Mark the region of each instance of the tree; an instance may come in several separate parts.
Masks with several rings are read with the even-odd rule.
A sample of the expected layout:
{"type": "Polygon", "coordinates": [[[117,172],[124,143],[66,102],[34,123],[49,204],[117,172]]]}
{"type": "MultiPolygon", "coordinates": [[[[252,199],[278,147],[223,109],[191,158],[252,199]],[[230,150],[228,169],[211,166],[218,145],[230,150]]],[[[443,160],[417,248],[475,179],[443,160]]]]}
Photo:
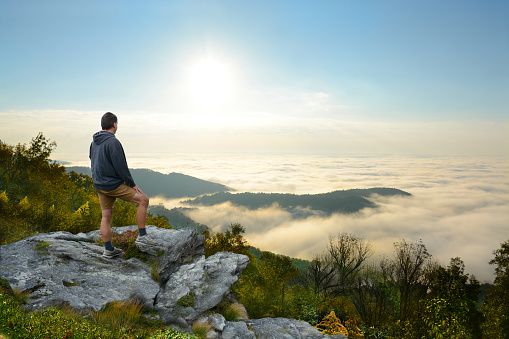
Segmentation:
{"type": "Polygon", "coordinates": [[[229,252],[242,254],[250,256],[249,249],[250,247],[246,240],[242,237],[245,232],[245,228],[238,223],[232,223],[227,230],[223,233],[218,233],[214,235],[209,235],[211,234],[205,231],[206,239],[206,243],[205,254],[207,257],[216,253],[225,251],[229,252]]]}
{"type": "MultiPolygon", "coordinates": [[[[334,296],[345,296],[349,295],[354,285],[356,278],[360,271],[364,262],[373,254],[372,246],[363,239],[350,234],[341,233],[336,236],[330,236],[325,258],[327,262],[332,266],[334,274],[334,279],[325,279],[327,282],[326,290],[334,296]]],[[[324,270],[325,274],[329,271],[324,270]]]]}
{"type": "Polygon", "coordinates": [[[327,294],[328,287],[332,285],[335,278],[335,272],[333,267],[329,261],[323,256],[319,257],[317,256],[312,260],[310,264],[306,269],[304,273],[301,278],[302,285],[311,290],[315,296],[319,296],[325,298],[327,294]]]}
{"type": "Polygon", "coordinates": [[[430,272],[428,280],[429,282],[428,288],[429,292],[426,299],[423,303],[424,314],[423,318],[426,328],[425,332],[432,338],[440,338],[441,335],[450,338],[463,338],[467,337],[478,338],[482,336],[481,329],[482,315],[477,308],[478,296],[480,292],[480,284],[474,277],[464,273],[465,265],[459,257],[451,259],[449,266],[446,268],[439,266],[430,272]]]}
{"type": "Polygon", "coordinates": [[[296,277],[299,273],[299,271],[293,264],[289,257],[268,252],[262,252],[259,264],[258,269],[263,278],[266,282],[266,286],[269,287],[268,291],[270,294],[270,289],[273,289],[274,295],[281,301],[280,308],[280,315],[285,316],[285,290],[290,281],[296,277]]]}
{"type": "Polygon", "coordinates": [[[399,242],[394,243],[395,251],[395,257],[393,262],[388,264],[393,266],[392,272],[394,280],[399,291],[399,319],[403,322],[411,318],[412,314],[418,307],[419,301],[426,295],[426,288],[424,271],[426,263],[429,262],[430,255],[421,240],[415,243],[408,243],[403,239],[399,242]]]}
{"type": "Polygon", "coordinates": [[[395,309],[395,285],[391,280],[389,274],[384,270],[388,267],[379,263],[370,265],[364,269],[357,279],[352,300],[361,319],[364,325],[369,328],[375,328],[379,329],[391,325],[394,319],[395,309]]]}
{"type": "Polygon", "coordinates": [[[482,309],[486,321],[483,325],[483,333],[486,337],[493,338],[509,338],[509,240],[501,244],[501,248],[494,251],[495,258],[488,262],[492,265],[496,265],[495,270],[495,278],[494,283],[487,296],[482,309]]]}

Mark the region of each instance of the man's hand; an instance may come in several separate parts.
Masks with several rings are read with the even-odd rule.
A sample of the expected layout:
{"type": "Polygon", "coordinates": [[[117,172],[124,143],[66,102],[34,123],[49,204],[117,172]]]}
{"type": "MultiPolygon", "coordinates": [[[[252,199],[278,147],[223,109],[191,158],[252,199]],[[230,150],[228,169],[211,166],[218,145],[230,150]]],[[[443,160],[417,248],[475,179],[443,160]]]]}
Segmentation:
{"type": "Polygon", "coordinates": [[[136,185],[133,187],[136,191],[137,192],[141,194],[143,194],[142,190],[136,185]]]}

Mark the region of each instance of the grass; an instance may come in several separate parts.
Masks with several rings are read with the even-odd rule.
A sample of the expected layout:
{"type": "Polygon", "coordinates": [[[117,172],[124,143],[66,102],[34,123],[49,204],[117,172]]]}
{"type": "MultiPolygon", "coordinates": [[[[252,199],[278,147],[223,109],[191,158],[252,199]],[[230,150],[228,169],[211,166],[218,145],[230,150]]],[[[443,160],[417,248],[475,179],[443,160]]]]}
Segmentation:
{"type": "Polygon", "coordinates": [[[238,303],[233,302],[229,298],[225,297],[215,308],[214,311],[220,314],[228,321],[234,321],[238,319],[247,319],[248,315],[244,306],[238,303]]]}
{"type": "Polygon", "coordinates": [[[206,322],[195,322],[192,327],[193,331],[194,334],[200,338],[206,338],[208,332],[213,328],[211,324],[209,322],[205,321],[206,322]]]}
{"type": "Polygon", "coordinates": [[[221,313],[227,321],[234,321],[238,319],[243,318],[245,319],[248,318],[244,307],[241,305],[237,303],[232,303],[234,304],[230,304],[223,309],[221,313]]]}
{"type": "Polygon", "coordinates": [[[140,318],[142,313],[142,305],[133,301],[114,301],[106,305],[103,310],[96,312],[92,312],[92,319],[99,324],[107,327],[132,328],[140,318]]]}
{"type": "Polygon", "coordinates": [[[28,312],[23,309],[20,302],[14,297],[11,289],[6,289],[3,282],[0,288],[0,334],[5,339],[19,339],[23,338],[42,339],[58,338],[69,339],[77,338],[84,339],[100,338],[107,339],[116,339],[120,338],[131,339],[137,338],[156,339],[196,339],[197,337],[187,333],[179,332],[170,328],[160,320],[154,320],[143,316],[143,307],[135,302],[131,301],[110,303],[103,310],[84,315],[67,306],[50,308],[32,312],[28,312]]]}
{"type": "Polygon", "coordinates": [[[41,240],[35,245],[35,248],[38,254],[42,256],[43,255],[49,255],[48,247],[52,244],[45,241],[41,240]]]}
{"type": "Polygon", "coordinates": [[[194,298],[194,294],[195,293],[191,292],[188,294],[183,296],[177,301],[177,305],[178,305],[185,308],[186,307],[194,307],[195,300],[194,298]]]}

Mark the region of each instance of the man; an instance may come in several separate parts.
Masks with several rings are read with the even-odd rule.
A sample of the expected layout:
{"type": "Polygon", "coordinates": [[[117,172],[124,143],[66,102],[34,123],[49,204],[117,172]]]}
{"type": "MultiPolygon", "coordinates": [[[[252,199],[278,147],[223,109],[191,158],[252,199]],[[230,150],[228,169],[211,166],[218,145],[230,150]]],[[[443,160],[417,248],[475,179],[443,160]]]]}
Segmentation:
{"type": "Polygon", "coordinates": [[[113,258],[123,253],[121,249],[114,248],[111,242],[111,222],[115,200],[119,198],[129,202],[138,203],[138,208],[136,217],[139,231],[139,235],[135,243],[140,247],[145,246],[154,246],[158,244],[147,235],[145,226],[149,199],[134,182],[127,165],[124,151],[122,145],[115,136],[118,126],[117,116],[109,111],[101,117],[101,124],[102,130],[93,135],[93,142],[91,143],[89,156],[91,160],[91,166],[93,182],[100,201],[102,212],[102,217],[100,229],[104,243],[105,248],[102,256],[108,258],[113,258]]]}

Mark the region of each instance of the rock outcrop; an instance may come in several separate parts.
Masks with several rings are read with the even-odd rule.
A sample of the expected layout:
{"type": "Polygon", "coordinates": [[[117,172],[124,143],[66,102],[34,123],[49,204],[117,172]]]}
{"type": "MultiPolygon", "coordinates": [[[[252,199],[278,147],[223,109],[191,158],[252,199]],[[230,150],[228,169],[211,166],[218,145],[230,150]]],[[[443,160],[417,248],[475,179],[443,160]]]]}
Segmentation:
{"type": "MultiPolygon", "coordinates": [[[[0,246],[0,277],[4,278],[15,288],[31,292],[26,307],[35,309],[62,304],[66,304],[78,310],[89,311],[100,311],[108,302],[134,299],[148,307],[156,310],[164,321],[189,331],[195,321],[206,321],[213,326],[207,337],[214,338],[328,338],[307,323],[291,319],[270,318],[232,322],[226,321],[221,314],[209,314],[228,294],[232,284],[236,282],[249,261],[247,256],[226,252],[217,253],[207,258],[203,255],[205,238],[192,229],[169,230],[147,225],[148,233],[158,242],[159,246],[144,250],[149,259],[158,261],[157,272],[161,282],[154,281],[154,266],[135,258],[126,260],[122,258],[106,259],[102,257],[103,248],[94,244],[100,236],[100,231],[76,234],[57,232],[33,235],[14,243],[0,246]]],[[[115,234],[136,230],[136,225],[111,229],[115,234]]]]}

